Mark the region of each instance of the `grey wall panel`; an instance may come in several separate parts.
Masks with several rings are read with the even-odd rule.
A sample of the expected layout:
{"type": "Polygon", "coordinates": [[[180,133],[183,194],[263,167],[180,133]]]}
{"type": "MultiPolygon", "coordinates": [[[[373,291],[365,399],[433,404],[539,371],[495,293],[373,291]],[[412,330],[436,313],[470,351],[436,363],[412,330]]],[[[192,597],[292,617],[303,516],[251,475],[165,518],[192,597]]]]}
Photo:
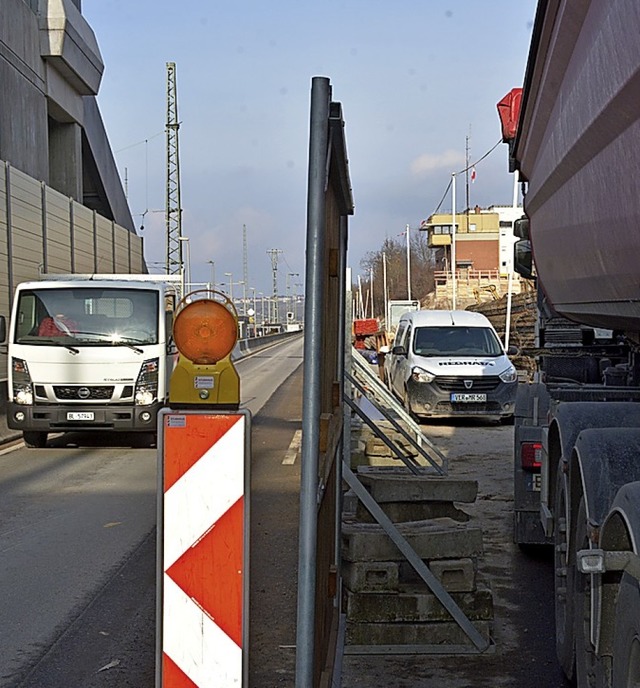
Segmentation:
{"type": "Polygon", "coordinates": [[[112,245],[112,222],[100,216],[98,216],[96,221],[97,241],[97,273],[111,273],[115,271],[114,269],[112,245]]]}
{"type": "Polygon", "coordinates": [[[75,202],[73,211],[74,225],[73,243],[74,251],[74,267],[76,272],[81,273],[90,273],[94,272],[93,212],[89,209],[75,202]]]}
{"type": "Polygon", "coordinates": [[[146,272],[146,267],[144,263],[143,252],[143,238],[133,235],[131,237],[131,258],[132,272],[137,273],[142,272],[146,272]]]}
{"type": "Polygon", "coordinates": [[[125,229],[116,225],[115,228],[116,268],[115,272],[120,273],[129,273],[129,242],[128,238],[130,233],[125,229]]]}

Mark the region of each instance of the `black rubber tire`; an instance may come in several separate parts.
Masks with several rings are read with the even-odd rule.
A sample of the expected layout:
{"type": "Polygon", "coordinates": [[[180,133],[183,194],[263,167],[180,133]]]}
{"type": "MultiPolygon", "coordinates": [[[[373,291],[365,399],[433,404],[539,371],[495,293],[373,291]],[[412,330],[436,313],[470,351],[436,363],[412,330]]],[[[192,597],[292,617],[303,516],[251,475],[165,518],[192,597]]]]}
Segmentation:
{"type": "Polygon", "coordinates": [[[43,448],[46,446],[47,438],[47,433],[38,431],[24,431],[23,434],[23,440],[25,444],[28,448],[43,448]]]}
{"type": "Polygon", "coordinates": [[[567,548],[569,523],[567,517],[567,506],[569,499],[567,477],[559,468],[556,487],[554,512],[555,516],[554,539],[554,576],[556,643],[556,654],[560,665],[564,673],[569,680],[573,680],[575,673],[575,655],[574,614],[575,597],[574,593],[575,575],[575,565],[571,561],[570,553],[567,548]]]}
{"type": "Polygon", "coordinates": [[[417,418],[411,407],[411,403],[410,403],[408,391],[405,386],[405,391],[403,401],[403,406],[405,410],[414,421],[417,421],[417,418]]]}
{"type": "Polygon", "coordinates": [[[625,572],[622,577],[616,602],[613,659],[613,673],[612,688],[629,688],[640,684],[640,592],[638,581],[625,572]]]}

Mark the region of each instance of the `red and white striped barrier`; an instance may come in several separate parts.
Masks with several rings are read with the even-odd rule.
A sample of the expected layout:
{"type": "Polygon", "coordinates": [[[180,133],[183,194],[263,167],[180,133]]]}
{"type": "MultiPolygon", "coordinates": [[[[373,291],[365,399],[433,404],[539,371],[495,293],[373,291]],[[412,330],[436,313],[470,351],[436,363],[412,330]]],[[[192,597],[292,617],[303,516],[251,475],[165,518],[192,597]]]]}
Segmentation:
{"type": "Polygon", "coordinates": [[[248,411],[227,412],[163,410],[159,422],[159,541],[158,586],[160,595],[156,683],[159,688],[222,688],[243,686],[248,660],[248,471],[250,415],[248,411]]]}

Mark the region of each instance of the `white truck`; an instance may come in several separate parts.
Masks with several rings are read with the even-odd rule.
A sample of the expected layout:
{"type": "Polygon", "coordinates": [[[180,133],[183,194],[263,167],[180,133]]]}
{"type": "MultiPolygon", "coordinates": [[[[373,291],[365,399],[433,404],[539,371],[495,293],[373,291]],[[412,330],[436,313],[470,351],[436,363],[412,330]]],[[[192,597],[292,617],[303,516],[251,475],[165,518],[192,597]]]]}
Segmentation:
{"type": "Polygon", "coordinates": [[[34,448],[44,447],[49,433],[72,431],[110,432],[115,431],[155,433],[157,411],[167,403],[170,376],[177,356],[171,342],[173,312],[181,293],[181,277],[177,275],[46,275],[42,280],[21,283],[16,288],[8,331],[8,392],[7,423],[10,428],[22,431],[26,446],[34,448]]]}

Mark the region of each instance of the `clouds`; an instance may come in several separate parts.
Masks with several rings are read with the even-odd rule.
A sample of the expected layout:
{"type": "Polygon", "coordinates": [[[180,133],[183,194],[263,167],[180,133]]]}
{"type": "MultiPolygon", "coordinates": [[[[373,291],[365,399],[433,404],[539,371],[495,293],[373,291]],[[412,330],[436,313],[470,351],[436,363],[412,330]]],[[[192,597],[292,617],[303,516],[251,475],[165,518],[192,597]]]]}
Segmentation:
{"type": "MultiPolygon", "coordinates": [[[[357,273],[362,255],[380,248],[386,236],[396,236],[408,223],[414,228],[438,206],[453,173],[465,168],[465,139],[472,125],[470,160],[477,161],[501,136],[495,105],[509,89],[522,84],[536,0],[492,0],[491,4],[470,0],[404,0],[399,4],[380,0],[327,0],[320,4],[284,0],[213,3],[208,0],[189,0],[178,13],[170,0],[82,0],[82,11],[100,43],[105,69],[98,100],[122,179],[126,177],[131,210],[138,227],[144,217],[145,255],[161,265],[167,244],[164,234],[165,175],[166,61],[176,62],[179,105],[181,190],[184,234],[189,237],[194,281],[210,280],[212,259],[218,276],[230,271],[237,280],[244,272],[242,225],[247,227],[249,280],[259,290],[272,291],[272,268],[268,249],[282,249],[279,284],[283,291],[287,273],[304,273],[305,257],[310,94],[312,77],[321,75],[330,78],[333,100],[342,102],[355,213],[349,220],[349,264],[357,273]]],[[[484,205],[510,203],[512,184],[505,147],[501,147],[479,165],[470,203],[484,205]]]]}
{"type": "Polygon", "coordinates": [[[440,153],[425,153],[416,158],[411,162],[410,167],[412,175],[422,177],[429,173],[436,171],[447,173],[455,172],[465,165],[465,161],[463,153],[459,150],[448,149],[440,153]]]}

